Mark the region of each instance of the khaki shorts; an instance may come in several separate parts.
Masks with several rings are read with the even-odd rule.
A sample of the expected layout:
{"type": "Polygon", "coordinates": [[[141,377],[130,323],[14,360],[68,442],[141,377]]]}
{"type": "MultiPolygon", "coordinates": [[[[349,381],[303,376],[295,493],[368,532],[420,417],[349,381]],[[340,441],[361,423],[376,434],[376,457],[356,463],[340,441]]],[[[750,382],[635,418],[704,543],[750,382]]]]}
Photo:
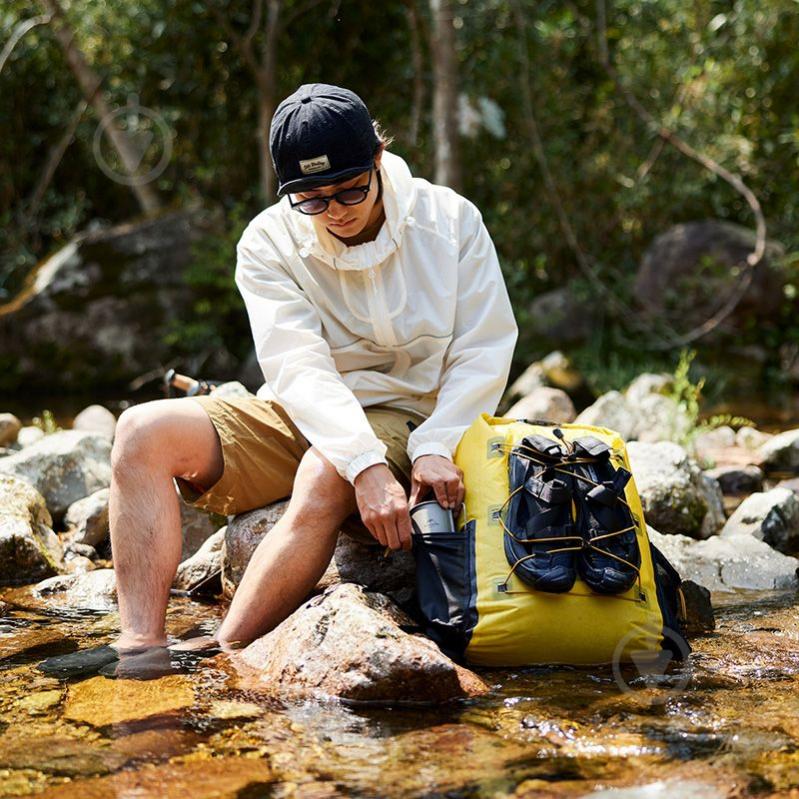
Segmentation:
{"type": "MultiPolygon", "coordinates": [[[[283,407],[274,401],[248,397],[213,398],[213,394],[191,398],[202,405],[214,425],[222,447],[224,470],[219,480],[206,491],[182,478],[175,478],[183,500],[194,506],[223,515],[239,514],[291,496],[295,475],[302,456],[312,446],[294,424],[283,407]]],[[[366,408],[365,413],[375,433],[387,446],[386,458],[390,469],[408,494],[410,490],[411,464],[406,451],[410,431],[407,422],[419,425],[426,417],[414,412],[379,405],[366,408]]],[[[348,519],[342,529],[361,537],[370,536],[357,513],[348,519]]]]}

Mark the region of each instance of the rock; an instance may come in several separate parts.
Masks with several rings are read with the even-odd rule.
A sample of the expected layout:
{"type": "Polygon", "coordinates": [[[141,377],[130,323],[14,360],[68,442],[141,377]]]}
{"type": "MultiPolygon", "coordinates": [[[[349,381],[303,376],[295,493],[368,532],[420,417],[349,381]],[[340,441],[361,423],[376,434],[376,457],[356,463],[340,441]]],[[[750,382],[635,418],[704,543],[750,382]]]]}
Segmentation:
{"type": "Polygon", "coordinates": [[[18,434],[22,427],[22,423],[14,414],[8,413],[0,413],[0,447],[4,447],[15,442],[18,434]]]}
{"type": "Polygon", "coordinates": [[[67,529],[67,538],[71,543],[88,545],[92,547],[96,547],[103,543],[109,536],[109,503],[110,489],[104,488],[71,504],[67,510],[64,519],[64,523],[67,529]]]}
{"type": "Polygon", "coordinates": [[[742,466],[726,465],[707,470],[705,474],[717,481],[724,495],[735,496],[752,493],[761,490],[763,483],[763,470],[754,465],[742,466]]]}
{"type": "Polygon", "coordinates": [[[194,704],[194,692],[190,679],[181,675],[169,675],[156,680],[148,681],[123,679],[112,680],[99,676],[70,685],[63,713],[65,719],[97,727],[101,727],[111,724],[120,724],[187,708],[194,704]]]}
{"type": "Polygon", "coordinates": [[[258,676],[259,687],[282,697],[311,698],[335,697],[357,701],[384,701],[438,702],[485,693],[487,686],[474,674],[453,663],[428,639],[403,632],[401,625],[412,625],[411,621],[383,595],[367,593],[355,584],[341,584],[307,602],[271,632],[246,647],[236,658],[244,669],[245,679],[248,668],[258,676]]]}
{"type": "Polygon", "coordinates": [[[45,433],[39,426],[23,426],[17,435],[16,443],[20,448],[24,448],[36,443],[45,437],[45,433]]]}
{"type": "Polygon", "coordinates": [[[792,429],[775,435],[759,447],[758,451],[762,457],[764,469],[768,472],[775,471],[782,471],[799,472],[799,429],[792,429]]]}
{"type": "Polygon", "coordinates": [[[73,429],[99,433],[113,441],[116,425],[116,418],[113,413],[102,405],[94,404],[87,407],[78,413],[73,422],[73,429]]]}
{"type": "Polygon", "coordinates": [[[218,586],[220,573],[222,568],[223,550],[225,541],[226,527],[223,527],[210,536],[194,554],[179,565],[173,584],[176,589],[190,591],[201,586],[214,589],[218,586]],[[214,585],[210,586],[213,580],[214,585]]]}
{"type": "Polygon", "coordinates": [[[633,441],[628,443],[627,448],[634,480],[642,501],[646,520],[664,533],[676,534],[680,533],[695,537],[707,537],[716,533],[723,523],[723,498],[717,482],[703,474],[696,463],[681,446],[670,442],[649,443],[633,441]]]}
{"type": "Polygon", "coordinates": [[[179,496],[182,536],[183,542],[182,546],[181,561],[186,560],[196,553],[212,534],[225,524],[226,517],[203,510],[187,503],[179,496]]]}
{"type": "Polygon", "coordinates": [[[111,445],[107,439],[95,433],[68,430],[54,433],[10,456],[0,460],[0,472],[17,476],[29,482],[44,496],[47,506],[54,518],[59,519],[72,503],[110,485],[111,475],[110,457],[111,445]]]}
{"type": "Polygon", "coordinates": [[[68,542],[64,548],[65,556],[69,556],[70,554],[79,556],[93,560],[98,557],[98,553],[93,546],[76,542],[68,542]]]}
{"type": "Polygon", "coordinates": [[[799,583],[796,575],[799,560],[776,551],[767,544],[752,536],[742,535],[727,537],[715,536],[707,540],[697,541],[682,535],[664,535],[648,526],[649,539],[657,546],[675,567],[684,580],[692,580],[712,591],[725,591],[739,589],[794,589],[799,583]]]}
{"type": "Polygon", "coordinates": [[[235,381],[231,381],[222,383],[214,388],[211,393],[218,398],[233,397],[250,398],[256,396],[246,388],[242,383],[235,381]]]}
{"type": "Polygon", "coordinates": [[[73,780],[65,784],[54,786],[36,795],[43,799],[107,799],[111,797],[134,797],[138,799],[183,799],[189,795],[193,799],[218,799],[222,797],[253,797],[269,795],[268,783],[276,781],[266,759],[260,757],[225,756],[201,759],[193,758],[185,762],[169,762],[146,765],[136,770],[125,770],[97,778],[73,780]]]}
{"type": "Polygon", "coordinates": [[[736,446],[750,450],[758,449],[773,437],[773,435],[760,431],[753,427],[749,426],[742,426],[736,433],[736,446]]]}
{"type": "Polygon", "coordinates": [[[574,406],[569,396],[563,390],[549,387],[539,387],[513,405],[504,415],[511,418],[554,421],[560,423],[573,421],[576,415],[574,406]]]}
{"type": "MultiPolygon", "coordinates": [[[[0,374],[0,391],[41,389],[50,392],[124,385],[152,369],[154,364],[167,363],[183,350],[167,338],[175,319],[190,318],[196,293],[186,282],[184,274],[196,242],[216,228],[219,217],[197,208],[170,212],[109,228],[83,232],[36,268],[29,292],[16,303],[16,307],[0,317],[0,339],[3,343],[4,368],[0,374]]],[[[193,354],[207,372],[223,378],[236,371],[228,352],[222,347],[193,354]]],[[[195,368],[187,357],[186,369],[195,368]]]]}
{"type": "Polygon", "coordinates": [[[666,394],[673,388],[674,380],[673,376],[667,373],[642,373],[633,379],[624,391],[625,398],[633,405],[638,405],[646,397],[652,394],[666,394]]]}
{"type": "Polygon", "coordinates": [[[224,595],[229,598],[233,596],[249,561],[258,544],[284,513],[288,505],[288,499],[235,516],[226,527],[223,562],[222,583],[224,595]]]}
{"type": "Polygon", "coordinates": [[[540,387],[546,386],[546,378],[542,368],[540,362],[534,362],[518,377],[508,389],[505,396],[506,400],[514,400],[528,395],[536,389],[540,387]]]}
{"type": "Polygon", "coordinates": [[[61,689],[51,689],[53,690],[39,691],[26,695],[16,702],[16,707],[24,710],[31,715],[43,715],[50,711],[59,704],[62,698],[62,693],[61,689]]]}
{"type": "Polygon", "coordinates": [[[700,796],[704,799],[724,799],[729,796],[728,792],[710,783],[683,779],[668,779],[625,788],[609,788],[596,790],[582,795],[579,799],[695,799],[700,796]]]}
{"type": "Polygon", "coordinates": [[[716,428],[699,433],[693,438],[692,445],[692,453],[695,457],[700,458],[713,459],[713,453],[720,449],[732,447],[736,446],[736,433],[730,426],[721,426],[716,428]]]}
{"type": "Polygon", "coordinates": [[[782,480],[774,487],[779,488],[784,488],[788,489],[792,491],[796,494],[799,494],[799,478],[791,478],[793,479],[782,480]]]}
{"type": "Polygon", "coordinates": [[[687,614],[686,627],[686,634],[689,638],[711,633],[715,628],[715,619],[710,592],[707,588],[691,580],[683,580],[681,587],[685,602],[687,614]]]}
{"type": "Polygon", "coordinates": [[[34,595],[56,606],[77,609],[101,611],[110,611],[116,609],[116,590],[114,569],[97,569],[89,572],[52,577],[37,584],[33,591],[34,595]]]}
{"type": "Polygon", "coordinates": [[[597,315],[596,303],[576,297],[571,287],[563,286],[537,295],[528,306],[526,333],[551,344],[566,345],[588,340],[594,331],[597,315]]]}
{"type": "Polygon", "coordinates": [[[42,496],[26,481],[11,475],[0,474],[0,586],[32,582],[58,573],[62,555],[60,544],[51,528],[52,520],[42,496]]]}
{"type": "Polygon", "coordinates": [[[597,398],[594,403],[580,412],[576,419],[576,423],[605,427],[617,432],[625,441],[632,438],[637,428],[637,418],[634,410],[623,394],[617,391],[610,391],[597,398]]]}
{"type": "Polygon", "coordinates": [[[788,554],[799,552],[799,497],[787,488],[775,488],[769,491],[754,493],[745,499],[727,521],[721,532],[721,537],[744,536],[753,536],[781,552],[788,554]]]}
{"type": "MultiPolygon", "coordinates": [[[[0,741],[0,767],[7,769],[28,769],[64,777],[76,777],[100,774],[107,774],[122,767],[127,758],[107,746],[103,747],[94,742],[59,736],[53,734],[41,737],[28,735],[24,737],[8,735],[0,741]]],[[[49,691],[45,694],[55,694],[60,702],[60,691],[49,691]]]]}
{"type": "Polygon", "coordinates": [[[671,441],[679,442],[685,439],[690,431],[692,426],[691,420],[675,399],[669,396],[654,393],[643,397],[634,407],[636,418],[636,427],[632,436],[637,440],[646,442],[671,441]]]}
{"type": "Polygon", "coordinates": [[[577,391],[583,383],[583,377],[568,358],[560,350],[555,350],[546,355],[540,362],[541,369],[546,379],[551,386],[566,391],[577,391]]]}
{"type": "MultiPolygon", "coordinates": [[[[655,239],[646,252],[633,284],[633,295],[649,313],[668,319],[677,329],[684,330],[703,323],[718,306],[720,300],[728,297],[741,279],[736,275],[754,248],[754,236],[750,229],[725,221],[711,219],[675,225],[655,239]]],[[[784,253],[782,246],[775,242],[768,242],[765,255],[754,271],[752,282],[731,315],[706,338],[716,342],[719,335],[743,328],[747,320],[767,320],[776,314],[783,300],[783,287],[787,278],[779,263],[784,253]]]]}

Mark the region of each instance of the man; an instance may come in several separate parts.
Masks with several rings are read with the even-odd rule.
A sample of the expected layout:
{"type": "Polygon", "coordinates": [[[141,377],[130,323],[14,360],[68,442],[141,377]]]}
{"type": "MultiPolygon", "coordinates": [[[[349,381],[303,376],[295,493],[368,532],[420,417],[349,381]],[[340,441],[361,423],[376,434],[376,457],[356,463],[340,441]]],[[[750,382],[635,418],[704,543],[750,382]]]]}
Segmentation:
{"type": "Polygon", "coordinates": [[[147,402],[122,413],[112,454],[110,521],[122,634],[96,657],[110,661],[101,673],[113,673],[118,656],[165,647],[164,618],[171,584],[181,553],[180,511],[173,478],[187,501],[222,514],[240,513],[291,496],[286,512],[256,549],[216,637],[222,647],[239,646],[270,630],[300,605],[329,564],[339,530],[361,520],[373,538],[392,549],[410,548],[409,506],[431,491],[444,507],[456,508],[464,498],[462,475],[452,459],[461,434],[481,412],[493,413],[505,388],[518,331],[493,244],[475,206],[451,190],[412,176],[403,159],[391,154],[363,102],[352,91],[324,84],[304,85],[279,105],[271,124],[270,147],[282,199],[252,220],[238,244],[235,279],[246,305],[265,382],[255,399],[198,397],[147,402]]]}

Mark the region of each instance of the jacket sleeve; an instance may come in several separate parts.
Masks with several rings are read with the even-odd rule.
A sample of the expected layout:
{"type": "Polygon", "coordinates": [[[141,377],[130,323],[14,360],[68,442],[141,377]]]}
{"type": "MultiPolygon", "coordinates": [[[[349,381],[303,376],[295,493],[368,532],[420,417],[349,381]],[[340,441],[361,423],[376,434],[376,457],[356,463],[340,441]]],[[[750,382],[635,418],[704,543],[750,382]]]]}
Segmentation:
{"type": "Polygon", "coordinates": [[[251,232],[245,232],[237,248],[236,284],[244,300],[251,326],[256,352],[266,383],[301,432],[335,467],[340,476],[352,483],[362,470],[377,463],[386,463],[386,445],[375,435],[361,405],[339,374],[327,343],[321,335],[321,321],[317,310],[270,249],[251,232]]]}
{"type": "Polygon", "coordinates": [[[452,459],[462,434],[482,412],[493,414],[504,392],[518,335],[518,329],[494,245],[477,209],[471,202],[464,200],[461,212],[457,303],[453,336],[445,357],[436,405],[431,415],[411,433],[408,443],[408,454],[412,462],[422,455],[435,454],[452,459]]]}

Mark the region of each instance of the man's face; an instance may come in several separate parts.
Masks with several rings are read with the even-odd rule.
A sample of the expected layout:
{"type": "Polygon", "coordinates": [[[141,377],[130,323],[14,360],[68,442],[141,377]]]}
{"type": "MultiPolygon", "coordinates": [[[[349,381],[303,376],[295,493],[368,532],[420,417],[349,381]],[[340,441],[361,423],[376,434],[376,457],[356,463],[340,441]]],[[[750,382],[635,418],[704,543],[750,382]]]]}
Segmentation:
{"type": "MultiPolygon", "coordinates": [[[[364,201],[356,205],[346,206],[334,200],[329,203],[326,211],[310,217],[318,233],[324,229],[341,238],[355,237],[378,217],[381,209],[376,202],[379,190],[379,186],[375,171],[372,171],[370,190],[364,201]]],[[[322,186],[293,195],[295,202],[313,197],[328,196],[347,188],[366,186],[369,181],[368,171],[340,183],[322,186]]],[[[380,167],[380,153],[375,159],[375,168],[380,167]]]]}

